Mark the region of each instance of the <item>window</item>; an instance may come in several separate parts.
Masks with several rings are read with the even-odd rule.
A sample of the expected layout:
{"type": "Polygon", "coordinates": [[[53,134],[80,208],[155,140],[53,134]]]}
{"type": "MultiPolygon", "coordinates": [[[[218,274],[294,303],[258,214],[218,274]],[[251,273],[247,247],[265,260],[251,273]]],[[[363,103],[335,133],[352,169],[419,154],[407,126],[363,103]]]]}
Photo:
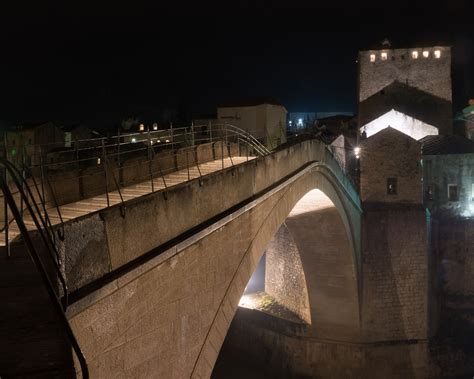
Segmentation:
{"type": "Polygon", "coordinates": [[[376,58],[375,54],[370,54],[370,62],[375,62],[376,58]]]}
{"type": "Polygon", "coordinates": [[[448,201],[459,201],[459,197],[458,186],[455,184],[448,184],[448,201]]]}
{"type": "Polygon", "coordinates": [[[436,59],[439,59],[441,55],[441,54],[440,50],[435,50],[434,55],[436,59]]]}
{"type": "Polygon", "coordinates": [[[387,194],[392,195],[396,195],[397,193],[397,178],[388,178],[387,181],[387,194]]]}
{"type": "Polygon", "coordinates": [[[428,58],[429,56],[429,51],[425,51],[427,50],[423,51],[423,56],[424,58],[428,58]]]}
{"type": "Polygon", "coordinates": [[[412,54],[412,58],[414,59],[418,59],[418,51],[413,51],[412,54]]]}
{"type": "Polygon", "coordinates": [[[386,52],[382,52],[381,55],[381,60],[387,60],[388,55],[387,54],[386,52]]]}

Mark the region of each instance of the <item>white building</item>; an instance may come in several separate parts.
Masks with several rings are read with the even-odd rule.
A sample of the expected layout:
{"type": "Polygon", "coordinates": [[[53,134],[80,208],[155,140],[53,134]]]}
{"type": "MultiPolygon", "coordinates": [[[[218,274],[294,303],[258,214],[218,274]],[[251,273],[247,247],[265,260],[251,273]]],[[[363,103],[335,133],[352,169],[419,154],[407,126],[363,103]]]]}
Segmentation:
{"type": "Polygon", "coordinates": [[[250,100],[246,101],[226,104],[217,108],[217,118],[219,123],[226,123],[234,125],[248,132],[264,143],[269,149],[274,148],[282,143],[286,142],[286,125],[287,111],[285,107],[277,102],[272,100],[250,100]]]}

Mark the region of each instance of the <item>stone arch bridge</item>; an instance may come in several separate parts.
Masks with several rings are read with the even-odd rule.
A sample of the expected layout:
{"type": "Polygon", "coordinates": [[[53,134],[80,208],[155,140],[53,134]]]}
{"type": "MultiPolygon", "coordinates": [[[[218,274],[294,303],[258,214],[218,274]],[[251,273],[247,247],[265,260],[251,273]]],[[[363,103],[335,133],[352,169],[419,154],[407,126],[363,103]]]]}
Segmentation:
{"type": "MultiPolygon", "coordinates": [[[[299,252],[303,285],[292,294],[302,299],[294,308],[306,322],[304,330],[296,333],[295,338],[310,344],[329,343],[342,355],[351,355],[356,374],[363,372],[369,348],[377,348],[378,353],[390,358],[395,341],[401,341],[408,354],[400,365],[413,369],[416,354],[422,355],[425,347],[419,344],[426,339],[425,320],[412,330],[405,327],[419,317],[401,306],[403,299],[392,309],[393,327],[386,328],[387,318],[374,322],[378,312],[368,305],[377,294],[371,269],[364,268],[362,256],[363,234],[363,214],[358,194],[325,145],[318,140],[305,140],[272,153],[169,188],[165,199],[161,191],[127,200],[124,218],[120,204],[70,220],[64,224],[64,240],[59,242],[59,252],[65,265],[64,273],[71,295],[66,315],[86,359],[91,378],[115,377],[206,378],[210,376],[240,299],[262,255],[284,224],[299,252]]],[[[424,312],[426,301],[415,310],[424,312]]]]}

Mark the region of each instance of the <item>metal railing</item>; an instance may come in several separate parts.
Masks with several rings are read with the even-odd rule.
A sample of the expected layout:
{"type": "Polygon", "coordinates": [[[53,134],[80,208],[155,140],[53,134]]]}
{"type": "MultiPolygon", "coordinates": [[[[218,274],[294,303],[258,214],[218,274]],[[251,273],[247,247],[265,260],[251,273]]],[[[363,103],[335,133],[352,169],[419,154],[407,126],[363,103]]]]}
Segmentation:
{"type": "MultiPolygon", "coordinates": [[[[269,154],[269,150],[257,139],[238,127],[227,124],[208,124],[162,130],[143,129],[137,132],[121,133],[111,136],[70,141],[67,148],[58,148],[61,144],[55,141],[39,145],[32,144],[18,148],[14,157],[23,177],[22,186],[28,196],[33,196],[41,206],[46,222],[51,230],[54,223],[61,226],[57,231],[59,239],[64,239],[64,219],[60,206],[85,199],[103,196],[106,207],[120,203],[121,213],[125,218],[125,206],[124,187],[140,183],[148,182],[152,193],[162,189],[166,198],[166,192],[171,185],[166,176],[178,171],[186,171],[188,181],[197,177],[201,186],[203,182],[202,163],[213,160],[220,160],[223,169],[227,160],[234,167],[234,156],[258,157],[269,154]],[[201,145],[209,144],[207,160],[203,159],[201,145]]],[[[4,200],[3,231],[8,252],[10,239],[15,236],[13,232],[9,233],[9,214],[4,200]]],[[[24,211],[23,201],[18,191],[11,193],[19,199],[20,214],[24,211]]],[[[8,159],[8,146],[4,146],[4,156],[8,159]]],[[[6,174],[7,182],[11,180],[6,174]]],[[[53,240],[57,237],[53,234],[53,240]]]]}
{"type": "MultiPolygon", "coordinates": [[[[89,378],[88,368],[86,361],[72,330],[65,314],[68,303],[68,291],[65,280],[61,272],[61,261],[54,240],[54,233],[47,221],[48,217],[45,209],[43,214],[28,185],[24,188],[24,183],[25,179],[19,170],[10,162],[0,157],[0,164],[3,168],[4,175],[0,175],[0,188],[3,194],[5,205],[5,209],[10,209],[29,253],[37,268],[48,293],[50,299],[75,353],[80,364],[83,378],[89,378]],[[38,243],[34,243],[28,231],[24,222],[24,210],[28,213],[35,225],[40,238],[38,243]],[[17,201],[14,197],[10,188],[13,184],[16,188],[17,192],[20,196],[20,201],[24,209],[18,207],[17,201]],[[41,248],[46,249],[46,254],[40,255],[41,248]],[[59,288],[53,283],[60,283],[59,288]],[[49,262],[43,261],[45,256],[49,262]],[[7,181],[8,176],[11,180],[7,181]]],[[[8,230],[8,221],[5,224],[8,230]]]]}

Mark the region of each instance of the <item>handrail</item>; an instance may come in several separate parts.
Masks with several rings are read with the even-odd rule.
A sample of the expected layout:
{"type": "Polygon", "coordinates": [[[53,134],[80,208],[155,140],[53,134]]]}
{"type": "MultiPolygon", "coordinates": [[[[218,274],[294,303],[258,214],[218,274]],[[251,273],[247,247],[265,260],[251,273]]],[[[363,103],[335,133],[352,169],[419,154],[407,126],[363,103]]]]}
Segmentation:
{"type": "Polygon", "coordinates": [[[33,208],[30,203],[27,195],[22,188],[22,181],[17,180],[19,176],[24,181],[25,181],[16,166],[15,166],[10,162],[0,157],[0,162],[8,171],[15,184],[26,207],[47,249],[55,270],[64,292],[63,301],[64,308],[66,308],[68,303],[68,292],[66,282],[60,270],[60,265],[59,254],[53,241],[51,236],[48,232],[47,225],[43,218],[29,187],[30,186],[25,186],[29,196],[33,200],[34,210],[33,208]],[[52,249],[58,260],[57,262],[51,252],[52,249]],[[41,226],[36,215],[37,214],[42,224],[41,226]],[[47,233],[42,233],[44,229],[47,233]],[[35,213],[34,209],[36,210],[36,214],[35,213]]]}
{"type": "MultiPolygon", "coordinates": [[[[33,182],[35,188],[41,203],[44,213],[45,220],[49,227],[51,235],[53,239],[53,242],[55,245],[56,241],[52,224],[48,213],[46,207],[46,200],[42,195],[37,184],[37,182],[35,178],[30,169],[26,166],[24,166],[24,168],[33,182]]],[[[63,237],[64,235],[64,227],[61,216],[60,218],[63,231],[63,237]]],[[[59,261],[59,256],[57,253],[57,258],[59,261]]],[[[54,199],[54,194],[51,190],[53,197],[54,199]]],[[[62,239],[61,235],[60,234],[60,239],[62,239]]],[[[55,200],[56,205],[57,207],[57,204],[55,200]]],[[[58,212],[59,214],[59,209],[58,212]]]]}
{"type": "MultiPolygon", "coordinates": [[[[120,188],[119,184],[117,180],[113,171],[112,169],[111,171],[113,180],[119,194],[121,201],[121,214],[123,218],[125,215],[125,209],[126,209],[122,194],[120,188]]],[[[106,165],[105,169],[107,170],[108,164],[108,159],[109,158],[105,157],[105,165],[106,165]]]]}
{"type": "MultiPolygon", "coordinates": [[[[202,185],[202,175],[201,168],[196,155],[196,146],[205,143],[212,143],[220,141],[225,135],[226,147],[233,166],[234,164],[228,143],[235,143],[246,146],[246,154],[261,156],[269,155],[269,150],[256,138],[235,125],[226,124],[201,125],[163,130],[145,130],[138,133],[128,133],[110,137],[72,141],[73,150],[54,152],[55,160],[46,162],[42,159],[46,150],[41,149],[40,159],[35,162],[35,153],[31,157],[34,163],[25,167],[34,181],[28,181],[27,186],[35,187],[41,201],[45,220],[49,230],[57,221],[61,226],[57,230],[60,240],[64,238],[64,219],[59,205],[79,200],[83,197],[67,193],[58,194],[56,183],[61,180],[78,180],[84,183],[84,178],[94,177],[87,185],[87,191],[97,192],[109,194],[109,180],[114,183],[120,199],[122,215],[125,209],[125,200],[121,188],[122,183],[117,183],[117,178],[111,164],[116,161],[120,170],[124,161],[132,162],[137,159],[141,159],[148,151],[149,167],[148,180],[151,180],[152,193],[156,190],[154,181],[157,179],[163,182],[166,191],[168,184],[164,175],[170,170],[162,168],[168,157],[156,156],[158,152],[173,151],[173,155],[185,154],[188,162],[186,168],[190,165],[193,159],[199,173],[200,182],[202,185]],[[88,171],[74,171],[74,175],[62,178],[60,172],[66,172],[73,164],[75,169],[80,167],[88,171]],[[97,175],[104,175],[92,168],[100,165],[105,170],[105,178],[98,178],[97,175]],[[58,218],[54,221],[46,211],[54,207],[58,218]],[[34,178],[35,170],[41,170],[41,178],[34,178]],[[44,187],[48,188],[49,197],[44,194],[44,187]],[[59,170],[57,175],[51,175],[51,171],[59,170]],[[191,161],[186,154],[193,154],[191,161]],[[112,169],[113,179],[108,173],[112,169]],[[157,166],[154,170],[155,159],[157,166]],[[104,193],[104,179],[106,180],[104,193]],[[100,156],[103,162],[100,164],[100,156]]],[[[58,143],[49,143],[50,147],[56,147],[58,143]]],[[[111,206],[113,202],[107,201],[107,207],[111,206]]],[[[143,163],[137,161],[137,167],[143,163]]],[[[175,164],[174,170],[179,169],[175,164]]],[[[55,233],[51,236],[55,239],[55,233]]]]}
{"type": "MultiPolygon", "coordinates": [[[[31,239],[28,231],[24,223],[23,218],[16,204],[6,180],[1,174],[0,176],[0,187],[3,193],[7,203],[13,215],[30,254],[36,266],[39,271],[49,296],[58,315],[79,361],[81,368],[83,378],[88,379],[89,373],[87,363],[73,332],[65,314],[65,308],[57,295],[46,269],[31,239]]],[[[39,223],[32,208],[28,198],[22,188],[17,176],[17,170],[13,169],[14,165],[2,158],[0,162],[10,174],[14,181],[17,187],[29,213],[40,232],[39,223]]],[[[44,239],[46,249],[50,248],[44,239]]],[[[67,299],[67,287],[65,287],[65,296],[67,299]]],[[[33,197],[32,198],[36,209],[38,209],[33,197]]],[[[58,275],[59,279],[63,280],[62,275],[58,275]]]]}

